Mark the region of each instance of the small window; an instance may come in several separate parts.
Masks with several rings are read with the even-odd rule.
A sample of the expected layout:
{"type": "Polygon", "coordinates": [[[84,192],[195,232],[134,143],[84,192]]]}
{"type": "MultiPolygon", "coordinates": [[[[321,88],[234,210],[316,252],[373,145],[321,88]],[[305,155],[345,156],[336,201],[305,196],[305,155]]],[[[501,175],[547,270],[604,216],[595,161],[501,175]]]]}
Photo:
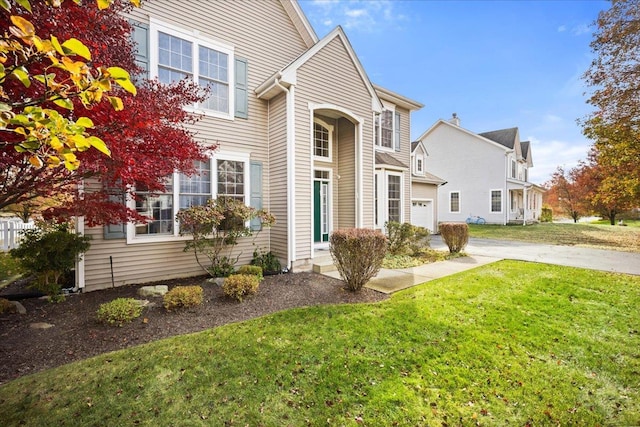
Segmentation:
{"type": "Polygon", "coordinates": [[[382,112],[380,119],[380,146],[387,148],[394,148],[394,142],[393,138],[394,136],[393,123],[394,125],[393,116],[394,118],[393,111],[386,110],[382,112]]]}
{"type": "Polygon", "coordinates": [[[326,159],[330,158],[331,133],[330,129],[317,122],[314,122],[314,156],[326,159]]]}
{"type": "Polygon", "coordinates": [[[245,185],[244,172],[245,162],[240,161],[222,160],[217,160],[217,197],[225,197],[232,198],[237,200],[244,201],[245,197],[245,185]]]}
{"type": "Polygon", "coordinates": [[[450,212],[452,213],[456,213],[460,212],[460,193],[458,192],[451,192],[450,195],[450,212]]]}
{"type": "Polygon", "coordinates": [[[502,212],[502,190],[492,190],[491,193],[491,212],[496,213],[498,213],[502,212]]]}
{"type": "Polygon", "coordinates": [[[515,160],[513,158],[511,161],[511,178],[516,178],[517,170],[517,165],[515,160]]]}
{"type": "Polygon", "coordinates": [[[416,158],[416,173],[421,174],[425,173],[424,172],[423,167],[423,160],[421,156],[420,156],[416,158]]]}

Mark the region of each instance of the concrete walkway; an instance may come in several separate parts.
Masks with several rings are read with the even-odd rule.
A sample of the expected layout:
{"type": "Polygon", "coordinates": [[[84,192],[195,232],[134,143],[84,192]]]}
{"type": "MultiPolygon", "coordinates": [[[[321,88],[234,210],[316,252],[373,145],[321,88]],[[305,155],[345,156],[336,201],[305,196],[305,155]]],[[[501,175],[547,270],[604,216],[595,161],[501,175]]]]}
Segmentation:
{"type": "MultiPolygon", "coordinates": [[[[485,256],[468,256],[449,260],[436,262],[420,266],[403,269],[381,269],[375,277],[367,283],[366,287],[386,294],[390,294],[419,284],[474,268],[501,260],[500,258],[485,256]]],[[[332,277],[340,279],[340,274],[336,271],[331,271],[322,274],[332,277]]]]}
{"type": "MultiPolygon", "coordinates": [[[[365,287],[389,294],[426,282],[488,264],[504,259],[509,259],[543,263],[636,275],[640,275],[640,253],[634,253],[568,246],[546,245],[514,241],[471,238],[465,250],[468,256],[445,261],[440,261],[412,268],[392,270],[383,268],[365,287]]],[[[431,248],[439,250],[449,250],[437,234],[431,238],[431,248]]],[[[335,278],[340,278],[338,271],[322,273],[335,278]]]]}

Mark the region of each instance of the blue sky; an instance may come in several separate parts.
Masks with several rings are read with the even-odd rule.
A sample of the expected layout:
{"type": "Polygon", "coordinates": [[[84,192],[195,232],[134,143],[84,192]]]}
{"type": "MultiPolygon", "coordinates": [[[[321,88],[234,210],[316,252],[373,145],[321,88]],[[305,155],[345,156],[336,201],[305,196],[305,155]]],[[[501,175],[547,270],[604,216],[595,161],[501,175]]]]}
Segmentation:
{"type": "Polygon", "coordinates": [[[426,106],[412,115],[412,139],[417,138],[440,118],[448,119],[454,111],[461,118],[461,126],[476,133],[518,126],[521,140],[531,140],[534,167],[530,172],[530,181],[541,184],[546,181],[557,166],[572,167],[586,157],[590,142],[584,137],[576,120],[585,116],[592,108],[586,104],[585,87],[580,77],[589,66],[592,56],[589,46],[592,38],[593,24],[599,12],[608,8],[608,2],[595,0],[579,1],[397,1],[299,0],[300,5],[320,38],[339,25],[343,27],[371,81],[422,103],[426,106]]]}

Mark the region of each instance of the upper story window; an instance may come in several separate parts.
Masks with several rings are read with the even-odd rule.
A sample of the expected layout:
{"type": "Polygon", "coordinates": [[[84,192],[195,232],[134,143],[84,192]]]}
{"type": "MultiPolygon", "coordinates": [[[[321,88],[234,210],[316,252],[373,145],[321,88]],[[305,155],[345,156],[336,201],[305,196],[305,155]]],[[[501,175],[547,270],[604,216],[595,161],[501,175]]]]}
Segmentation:
{"type": "Polygon", "coordinates": [[[332,147],[332,140],[333,128],[334,127],[319,119],[314,119],[314,157],[319,160],[324,161],[331,161],[332,147]]]}
{"type": "Polygon", "coordinates": [[[201,86],[209,88],[209,96],[205,101],[193,107],[201,109],[204,114],[226,118],[231,118],[234,111],[234,96],[229,96],[234,87],[234,56],[233,47],[200,37],[196,32],[190,32],[165,24],[160,23],[152,19],[150,23],[150,47],[151,77],[157,77],[162,83],[169,83],[186,78],[193,80],[201,86]]]}
{"type": "Polygon", "coordinates": [[[417,155],[415,159],[415,173],[421,175],[425,174],[424,173],[424,160],[422,155],[417,155]]]}
{"type": "Polygon", "coordinates": [[[515,159],[511,159],[511,178],[515,179],[517,175],[517,163],[515,159]]]}
{"type": "Polygon", "coordinates": [[[375,122],[375,142],[376,146],[390,150],[400,151],[400,114],[390,109],[384,109],[380,114],[376,115],[375,122]]]}

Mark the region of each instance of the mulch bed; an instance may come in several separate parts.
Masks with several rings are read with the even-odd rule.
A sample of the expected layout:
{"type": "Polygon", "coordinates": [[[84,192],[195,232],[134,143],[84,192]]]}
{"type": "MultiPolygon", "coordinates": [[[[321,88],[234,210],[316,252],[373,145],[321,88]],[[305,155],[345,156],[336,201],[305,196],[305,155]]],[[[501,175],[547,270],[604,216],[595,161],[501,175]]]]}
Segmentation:
{"type": "MultiPolygon", "coordinates": [[[[137,296],[137,290],[141,285],[132,285],[99,291],[69,295],[63,303],[50,303],[42,299],[32,298],[20,301],[27,310],[26,314],[0,314],[0,384],[22,376],[107,352],[121,349],[176,335],[191,333],[226,324],[246,320],[289,308],[326,304],[372,302],[384,300],[387,295],[365,288],[356,294],[345,290],[343,281],[317,274],[302,272],[271,276],[267,276],[261,284],[257,294],[246,299],[241,303],[224,296],[220,286],[206,282],[206,277],[172,280],[144,285],[165,284],[170,286],[201,284],[204,289],[204,304],[196,308],[173,312],[169,312],[163,308],[161,298],[148,298],[154,306],[145,308],[141,317],[121,327],[103,325],[96,320],[96,312],[100,304],[122,297],[144,298],[137,296]],[[55,325],[48,329],[33,329],[31,324],[41,322],[55,325]]],[[[0,294],[24,292],[24,283],[8,285],[0,294]]]]}

